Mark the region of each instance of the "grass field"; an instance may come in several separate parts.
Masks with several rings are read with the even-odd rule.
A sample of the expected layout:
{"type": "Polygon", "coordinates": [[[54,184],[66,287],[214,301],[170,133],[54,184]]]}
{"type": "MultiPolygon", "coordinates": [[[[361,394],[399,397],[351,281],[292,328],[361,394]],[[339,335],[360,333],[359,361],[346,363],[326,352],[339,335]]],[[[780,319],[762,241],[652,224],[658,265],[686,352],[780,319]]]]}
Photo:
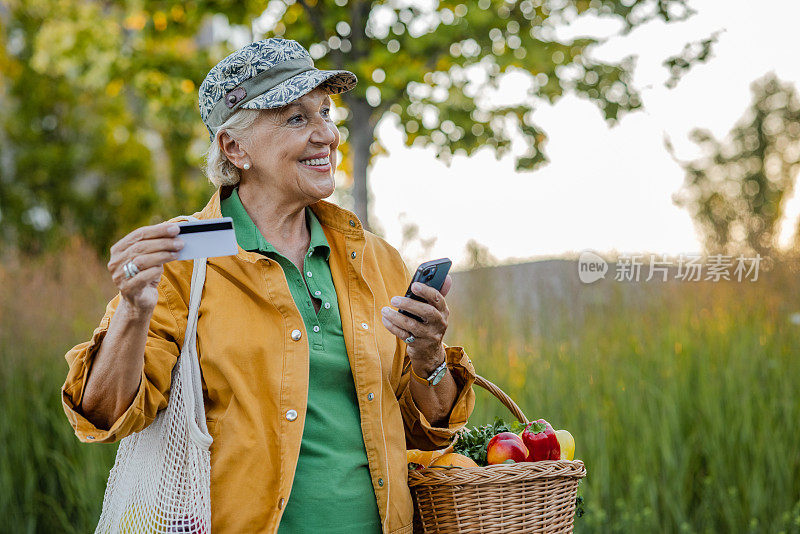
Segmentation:
{"type": "Polygon", "coordinates": [[[114,291],[104,266],[85,248],[73,243],[62,255],[30,263],[8,258],[0,266],[0,418],[0,532],[17,533],[93,533],[98,517],[106,480],[115,454],[115,446],[87,446],[79,443],[65,417],[60,400],[60,387],[66,377],[66,362],[62,356],[71,346],[89,337],[102,315],[104,304],[114,291]]]}
{"type": "MultiPolygon", "coordinates": [[[[447,343],[465,346],[480,373],[505,390],[531,418],[543,417],[574,434],[577,444],[576,456],[585,461],[589,475],[581,485],[587,514],[576,520],[576,533],[705,532],[800,532],[800,327],[789,319],[800,310],[800,280],[797,273],[781,267],[754,283],[719,283],[625,284],[608,280],[584,287],[556,269],[541,277],[521,266],[457,273],[454,294],[448,298],[452,313],[447,343]]],[[[76,244],[61,256],[24,266],[10,257],[0,265],[0,518],[0,532],[90,532],[96,523],[105,482],[115,447],[79,445],[60,407],[59,390],[66,373],[63,352],[91,334],[112,291],[103,265],[76,244]]],[[[469,425],[484,424],[498,415],[510,421],[510,412],[482,389],[469,425]]]]}
{"type": "MultiPolygon", "coordinates": [[[[504,389],[532,420],[543,416],[556,427],[571,430],[577,442],[576,456],[585,462],[589,475],[582,484],[587,514],[576,521],[576,532],[732,532],[800,532],[800,325],[791,323],[791,314],[800,310],[798,274],[783,268],[752,283],[678,283],[633,285],[607,280],[597,286],[581,286],[574,271],[573,283],[561,283],[558,303],[534,298],[529,288],[507,287],[520,274],[505,268],[471,272],[461,282],[448,340],[468,347],[479,373],[504,389]],[[505,299],[491,296],[516,291],[516,306],[504,309],[505,299]]],[[[484,390],[480,390],[471,423],[489,422],[495,415],[510,419],[508,410],[484,390]]]]}

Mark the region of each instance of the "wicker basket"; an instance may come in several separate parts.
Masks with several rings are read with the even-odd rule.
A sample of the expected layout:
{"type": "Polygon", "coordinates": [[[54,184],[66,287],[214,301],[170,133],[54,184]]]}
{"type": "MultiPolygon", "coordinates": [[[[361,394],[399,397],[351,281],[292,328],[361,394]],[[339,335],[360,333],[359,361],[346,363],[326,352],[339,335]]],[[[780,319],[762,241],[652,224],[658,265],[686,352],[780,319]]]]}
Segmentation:
{"type": "MultiPolygon", "coordinates": [[[[409,472],[409,484],[415,505],[414,532],[443,534],[456,533],[572,533],[578,481],[587,475],[583,462],[560,460],[504,464],[467,468],[432,467],[409,472]]],[[[474,383],[486,389],[502,402],[521,423],[528,422],[521,410],[501,389],[479,375],[474,383]]]]}

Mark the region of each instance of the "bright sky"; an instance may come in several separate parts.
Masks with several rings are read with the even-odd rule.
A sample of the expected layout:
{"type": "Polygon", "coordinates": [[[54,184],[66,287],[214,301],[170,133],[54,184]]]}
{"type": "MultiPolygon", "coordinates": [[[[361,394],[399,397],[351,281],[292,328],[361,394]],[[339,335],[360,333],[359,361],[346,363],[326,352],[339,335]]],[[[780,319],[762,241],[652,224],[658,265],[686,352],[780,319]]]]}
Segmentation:
{"type": "MultiPolygon", "coordinates": [[[[683,161],[700,155],[687,136],[694,127],[708,128],[717,138],[724,137],[751,102],[750,83],[772,70],[784,81],[800,81],[800,67],[795,50],[800,3],[793,0],[697,0],[690,2],[699,13],[687,21],[675,24],[651,23],[622,38],[613,38],[597,49],[595,57],[614,61],[632,53],[639,54],[634,83],[641,89],[645,110],[627,115],[615,126],[609,129],[595,105],[569,95],[554,105],[539,104],[533,117],[549,136],[546,150],[551,163],[532,173],[516,173],[511,155],[498,161],[487,148],[470,157],[455,157],[450,168],[435,159],[433,150],[404,147],[400,130],[388,119],[379,124],[378,134],[391,154],[378,159],[371,170],[372,216],[392,245],[401,248],[403,223],[418,223],[421,238],[437,237],[429,256],[417,256],[420,247],[405,250],[407,261],[418,261],[446,256],[458,263],[464,259],[466,241],[474,238],[500,260],[564,255],[584,250],[678,254],[701,251],[689,214],[672,203],[671,195],[680,189],[685,175],[664,149],[664,136],[668,136],[683,161]],[[685,43],[701,39],[723,28],[710,62],[693,68],[672,91],[662,85],[669,75],[662,60],[680,52],[685,43]]],[[[578,20],[559,37],[614,34],[615,26],[607,20],[578,20]]],[[[780,241],[787,243],[800,213],[800,194],[790,199],[780,241]]],[[[526,85],[519,77],[508,80],[496,102],[511,101],[524,93],[526,85]]],[[[525,148],[518,143],[512,154],[522,154],[525,148]]]]}

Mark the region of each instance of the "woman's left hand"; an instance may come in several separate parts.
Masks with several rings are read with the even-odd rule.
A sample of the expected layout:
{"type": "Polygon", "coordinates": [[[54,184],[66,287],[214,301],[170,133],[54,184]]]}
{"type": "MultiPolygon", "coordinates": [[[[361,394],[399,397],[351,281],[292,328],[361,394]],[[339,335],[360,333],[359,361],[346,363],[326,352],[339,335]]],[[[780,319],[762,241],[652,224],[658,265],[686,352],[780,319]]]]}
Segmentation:
{"type": "Polygon", "coordinates": [[[412,292],[428,302],[420,302],[404,296],[396,296],[391,299],[391,304],[423,319],[424,323],[410,318],[387,306],[382,309],[382,321],[385,327],[393,334],[405,342],[411,334],[416,339],[407,345],[407,353],[416,369],[428,369],[432,370],[441,363],[444,346],[442,342],[448,325],[449,310],[444,298],[452,288],[452,278],[447,275],[442,287],[441,292],[429,286],[416,282],[412,286],[412,292]]]}

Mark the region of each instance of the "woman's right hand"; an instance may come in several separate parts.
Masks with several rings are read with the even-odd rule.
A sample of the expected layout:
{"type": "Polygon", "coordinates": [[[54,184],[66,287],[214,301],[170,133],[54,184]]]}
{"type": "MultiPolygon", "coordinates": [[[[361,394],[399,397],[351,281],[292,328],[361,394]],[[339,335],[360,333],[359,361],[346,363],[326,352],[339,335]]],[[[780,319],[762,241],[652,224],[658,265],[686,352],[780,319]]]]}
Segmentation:
{"type": "Polygon", "coordinates": [[[133,313],[151,315],[158,301],[157,287],[163,272],[163,264],[176,259],[178,251],[183,248],[183,241],[176,237],[180,230],[176,223],[165,222],[160,224],[137,228],[114,244],[110,250],[111,255],[107,267],[125,302],[133,313]],[[140,271],[130,279],[126,277],[124,266],[132,261],[140,271]]]}

